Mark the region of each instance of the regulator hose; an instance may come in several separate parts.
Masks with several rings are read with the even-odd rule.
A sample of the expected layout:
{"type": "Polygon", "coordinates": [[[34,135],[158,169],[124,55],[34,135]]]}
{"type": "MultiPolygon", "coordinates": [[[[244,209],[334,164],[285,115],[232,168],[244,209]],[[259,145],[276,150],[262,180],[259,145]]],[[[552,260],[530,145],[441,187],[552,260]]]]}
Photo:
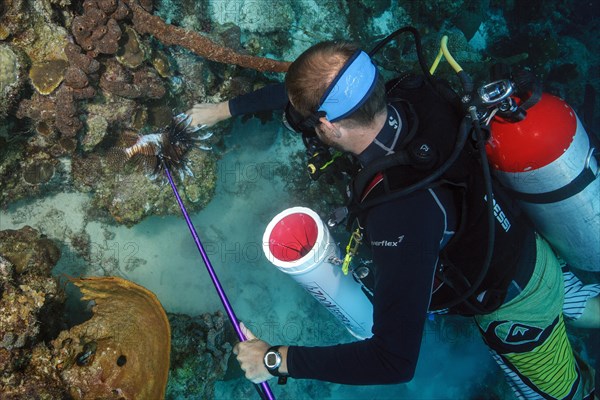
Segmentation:
{"type": "Polygon", "coordinates": [[[476,314],[481,314],[487,312],[481,306],[468,300],[477,290],[483,281],[490,267],[492,258],[495,240],[495,227],[494,204],[492,182],[492,178],[485,148],[486,138],[479,124],[476,107],[472,106],[469,109],[471,121],[477,136],[477,145],[480,157],[481,157],[482,171],[487,199],[488,237],[486,255],[482,267],[476,280],[473,282],[468,290],[457,298],[442,304],[436,306],[436,308],[443,309],[449,309],[462,303],[476,314]]]}

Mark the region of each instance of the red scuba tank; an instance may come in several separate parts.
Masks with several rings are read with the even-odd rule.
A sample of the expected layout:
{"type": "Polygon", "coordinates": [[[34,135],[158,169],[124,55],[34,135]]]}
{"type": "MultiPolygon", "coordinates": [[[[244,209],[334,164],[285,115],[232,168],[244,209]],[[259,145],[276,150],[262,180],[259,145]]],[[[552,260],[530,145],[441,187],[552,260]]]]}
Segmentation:
{"type": "Polygon", "coordinates": [[[584,128],[572,108],[560,98],[544,93],[539,102],[527,110],[527,115],[522,121],[514,122],[495,116],[490,124],[491,136],[486,148],[490,163],[500,181],[512,191],[537,229],[552,245],[560,257],[573,267],[591,271],[600,271],[600,180],[598,176],[598,162],[594,155],[594,149],[584,128]]]}

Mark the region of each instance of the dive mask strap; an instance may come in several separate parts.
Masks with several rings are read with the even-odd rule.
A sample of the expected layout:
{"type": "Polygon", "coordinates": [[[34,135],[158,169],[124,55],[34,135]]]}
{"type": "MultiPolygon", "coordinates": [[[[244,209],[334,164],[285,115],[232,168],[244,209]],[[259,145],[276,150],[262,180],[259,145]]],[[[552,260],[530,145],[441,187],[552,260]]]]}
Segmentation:
{"type": "Polygon", "coordinates": [[[361,50],[357,50],[342,67],[321,98],[316,111],[307,117],[303,117],[290,103],[286,106],[284,122],[296,132],[314,131],[315,127],[320,123],[318,119],[325,117],[331,122],[335,122],[349,116],[364,104],[369,97],[376,85],[379,73],[368,54],[361,50]]]}
{"type": "Polygon", "coordinates": [[[378,71],[368,54],[361,50],[357,50],[344,65],[332,82],[322,97],[319,104],[318,111],[326,113],[327,118],[330,122],[334,122],[343,119],[351,114],[363,105],[370,95],[376,85],[378,75],[378,71]]]}

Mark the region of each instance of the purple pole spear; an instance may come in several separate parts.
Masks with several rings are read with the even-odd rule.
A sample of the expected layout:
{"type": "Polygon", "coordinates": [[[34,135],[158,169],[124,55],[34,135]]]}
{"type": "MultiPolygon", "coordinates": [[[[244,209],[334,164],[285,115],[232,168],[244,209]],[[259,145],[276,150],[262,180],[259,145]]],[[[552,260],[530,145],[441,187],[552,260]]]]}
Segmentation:
{"type": "MultiPolygon", "coordinates": [[[[213,267],[203,246],[179,194],[166,163],[163,162],[165,172],[189,229],[203,260],[208,272],[221,300],[223,305],[240,341],[245,341],[247,339],[241,329],[238,320],[232,307],[215,272],[213,267]]],[[[267,382],[260,383],[261,391],[257,386],[257,390],[261,396],[269,400],[276,400],[267,382]]]]}

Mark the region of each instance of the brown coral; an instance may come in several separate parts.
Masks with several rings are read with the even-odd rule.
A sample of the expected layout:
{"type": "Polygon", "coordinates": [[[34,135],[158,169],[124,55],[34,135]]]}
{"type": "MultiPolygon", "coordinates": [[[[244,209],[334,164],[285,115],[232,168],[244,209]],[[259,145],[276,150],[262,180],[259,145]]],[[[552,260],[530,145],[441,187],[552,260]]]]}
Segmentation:
{"type": "Polygon", "coordinates": [[[146,61],[148,57],[149,50],[145,44],[140,41],[139,37],[133,28],[127,26],[124,31],[120,43],[121,43],[118,51],[116,57],[119,62],[129,68],[136,68],[146,61]]]}
{"type": "Polygon", "coordinates": [[[96,0],[86,0],[83,5],[84,13],[74,18],[71,27],[72,32],[77,42],[86,53],[94,58],[101,53],[106,54],[114,54],[118,49],[118,42],[121,36],[121,30],[117,22],[114,18],[109,17],[103,9],[110,10],[112,8],[110,3],[102,2],[99,4],[96,0]],[[103,8],[100,8],[100,4],[103,8]]]}
{"type": "Polygon", "coordinates": [[[153,11],[153,0],[139,0],[139,3],[144,10],[150,13],[153,11]]]}
{"type": "Polygon", "coordinates": [[[29,71],[29,76],[34,87],[40,94],[47,95],[53,92],[60,84],[64,80],[65,72],[68,66],[68,62],[64,60],[58,59],[56,60],[50,60],[40,63],[34,64],[29,71]]]}
{"type": "Polygon", "coordinates": [[[27,99],[20,102],[16,114],[17,118],[21,119],[26,117],[36,121],[44,121],[49,125],[53,125],[54,120],[56,113],[56,105],[53,97],[45,96],[35,93],[31,99],[27,99]]]}
{"type": "Polygon", "coordinates": [[[121,1],[118,1],[118,4],[116,10],[111,14],[111,18],[116,19],[114,20],[119,21],[130,17],[131,13],[130,9],[129,8],[126,4],[121,1]]]}
{"type": "Polygon", "coordinates": [[[81,47],[73,43],[69,43],[65,46],[64,50],[70,65],[79,68],[87,74],[91,74],[97,72],[100,66],[100,63],[92,57],[81,53],[81,47]]]}
{"type": "Polygon", "coordinates": [[[100,78],[100,87],[110,93],[123,97],[132,99],[139,98],[150,98],[157,99],[163,97],[166,91],[159,76],[149,68],[143,68],[137,71],[133,75],[120,64],[113,62],[107,62],[107,66],[105,71],[100,78]]]}
{"type": "Polygon", "coordinates": [[[72,89],[72,91],[73,99],[77,100],[82,99],[89,99],[94,97],[96,93],[96,91],[93,87],[89,86],[87,86],[81,89],[72,89]]]}
{"type": "Polygon", "coordinates": [[[36,133],[45,137],[50,137],[54,136],[55,130],[54,132],[53,126],[52,126],[45,121],[41,120],[42,121],[38,121],[35,125],[35,131],[36,133]]]}
{"type": "Polygon", "coordinates": [[[11,1],[4,1],[0,3],[0,40],[5,40],[8,36],[12,35],[14,36],[19,34],[28,27],[28,22],[31,17],[29,13],[26,10],[27,0],[13,0],[11,1]]]}
{"type": "Polygon", "coordinates": [[[59,144],[60,146],[65,152],[70,153],[74,152],[77,146],[77,141],[73,138],[68,137],[64,137],[59,140],[59,144]]]}
{"type": "Polygon", "coordinates": [[[169,60],[165,53],[158,50],[155,50],[152,54],[150,61],[154,67],[161,77],[165,78],[173,76],[173,74],[169,60]]]}
{"type": "Polygon", "coordinates": [[[65,85],[69,86],[72,90],[73,99],[84,99],[93,98],[97,91],[91,86],[89,85],[90,79],[90,75],[98,71],[100,66],[100,63],[92,57],[86,54],[82,54],[80,46],[70,42],[65,48],[65,53],[69,62],[70,66],[67,70],[65,76],[65,85]]]}
{"type": "MultiPolygon", "coordinates": [[[[83,293],[83,300],[94,300],[92,318],[60,333],[65,298],[63,287],[50,274],[60,255],[58,247],[29,226],[16,231],[11,229],[0,232],[0,399],[60,399],[64,398],[83,399],[159,399],[164,397],[169,369],[171,334],[166,314],[155,295],[142,287],[120,278],[72,279],[83,293]]],[[[82,238],[81,246],[85,247],[87,238],[82,238]]]]}
{"type": "Polygon", "coordinates": [[[83,125],[77,115],[77,111],[72,91],[70,88],[63,87],[57,92],[56,101],[56,109],[55,126],[62,134],[68,137],[74,137],[83,125]]]}
{"type": "Polygon", "coordinates": [[[119,3],[117,0],[97,0],[97,5],[100,10],[109,15],[116,11],[117,7],[119,3]]]}
{"type": "Polygon", "coordinates": [[[21,101],[16,114],[17,118],[29,118],[35,121],[35,128],[36,132],[51,140],[51,144],[57,139],[55,133],[57,129],[62,135],[59,142],[69,143],[68,147],[57,144],[52,145],[50,154],[57,157],[65,154],[65,152],[72,152],[76,146],[76,141],[72,140],[83,125],[77,115],[77,110],[74,101],[77,95],[91,89],[92,97],[95,92],[93,88],[89,86],[83,89],[72,89],[63,85],[56,92],[49,96],[45,96],[35,92],[31,99],[21,101]]]}
{"type": "Polygon", "coordinates": [[[185,29],[167,24],[160,17],[154,16],[146,11],[143,7],[137,4],[137,0],[122,0],[129,6],[133,13],[133,21],[136,31],[141,34],[150,34],[166,45],[179,45],[188,49],[201,56],[213,61],[230,64],[233,64],[261,71],[283,72],[287,71],[290,63],[278,61],[271,59],[239,54],[228,48],[220,46],[209,39],[192,31],[185,30],[185,29]]]}
{"type": "Polygon", "coordinates": [[[77,89],[81,89],[88,86],[89,82],[88,78],[85,72],[81,69],[75,66],[72,66],[66,69],[64,81],[66,85],[72,88],[77,89]]]}
{"type": "Polygon", "coordinates": [[[17,273],[25,273],[42,275],[49,274],[60,257],[60,251],[52,241],[43,237],[40,233],[28,226],[18,230],[8,230],[0,231],[0,253],[13,264],[17,273]]]}
{"type": "Polygon", "coordinates": [[[108,20],[106,27],[106,32],[103,36],[98,39],[96,46],[96,50],[95,54],[103,53],[104,54],[115,54],[118,49],[118,43],[122,33],[118,23],[112,18],[108,20]]]}
{"type": "Polygon", "coordinates": [[[55,171],[54,165],[50,162],[41,160],[42,161],[30,163],[23,171],[23,179],[29,184],[33,185],[37,185],[45,183],[51,180],[54,175],[55,171]]]}
{"type": "Polygon", "coordinates": [[[158,75],[153,69],[149,68],[142,68],[134,73],[133,80],[134,85],[140,88],[140,92],[142,93],[142,97],[153,99],[157,99],[161,98],[166,94],[166,90],[163,85],[162,81],[158,75]]]}
{"type": "Polygon", "coordinates": [[[164,397],[168,375],[170,352],[170,326],[166,315],[160,303],[154,294],[141,286],[117,277],[74,279],[73,283],[79,287],[85,300],[93,300],[95,304],[92,310],[94,314],[91,319],[60,334],[53,342],[53,346],[60,351],[60,376],[70,389],[71,396],[76,399],[112,398],[129,399],[158,399],[164,397]]]}
{"type": "MultiPolygon", "coordinates": [[[[90,86],[80,89],[73,89],[63,84],[59,89],[49,96],[43,95],[36,92],[31,99],[24,100],[20,103],[16,114],[17,118],[29,118],[34,121],[35,131],[45,138],[45,141],[51,149],[50,154],[57,157],[63,155],[67,152],[72,152],[76,146],[76,141],[72,140],[83,125],[77,114],[75,99],[93,97],[96,91],[90,86]],[[58,136],[56,130],[62,134],[59,143],[69,143],[68,147],[56,143],[58,136]]],[[[24,172],[25,181],[34,185],[37,180],[29,180],[30,172],[24,172]]]]}

